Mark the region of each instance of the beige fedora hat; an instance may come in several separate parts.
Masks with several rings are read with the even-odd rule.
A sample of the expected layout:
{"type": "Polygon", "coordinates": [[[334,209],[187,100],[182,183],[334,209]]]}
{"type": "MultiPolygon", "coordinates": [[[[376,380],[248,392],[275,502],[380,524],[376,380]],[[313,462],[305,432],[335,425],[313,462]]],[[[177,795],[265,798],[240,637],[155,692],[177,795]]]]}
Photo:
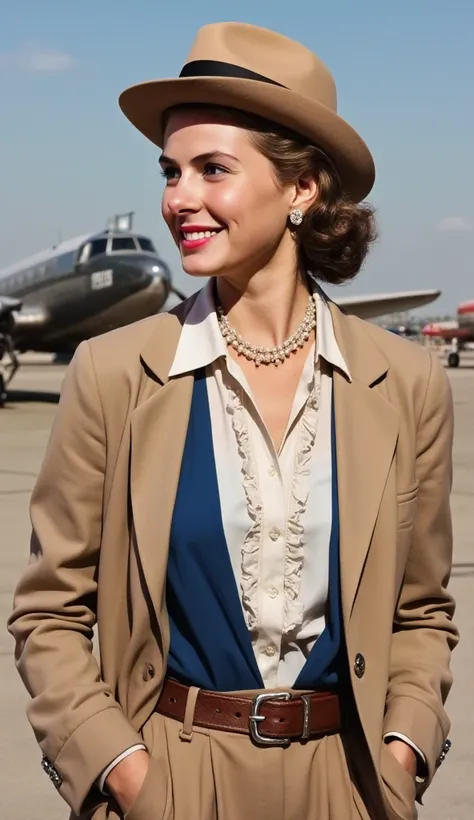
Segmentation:
{"type": "Polygon", "coordinates": [[[301,44],[278,33],[248,24],[228,22],[206,25],[199,30],[185,64],[178,78],[153,80],[134,85],[121,93],[119,100],[120,108],[134,126],[156,145],[163,148],[163,113],[176,105],[194,103],[227,106],[264,117],[297,132],[326,153],[336,168],[346,193],[355,201],[361,201],[371,190],[376,175],[370,150],[356,132],[337,113],[337,99],[335,82],[330,72],[317,56],[301,44]]]}

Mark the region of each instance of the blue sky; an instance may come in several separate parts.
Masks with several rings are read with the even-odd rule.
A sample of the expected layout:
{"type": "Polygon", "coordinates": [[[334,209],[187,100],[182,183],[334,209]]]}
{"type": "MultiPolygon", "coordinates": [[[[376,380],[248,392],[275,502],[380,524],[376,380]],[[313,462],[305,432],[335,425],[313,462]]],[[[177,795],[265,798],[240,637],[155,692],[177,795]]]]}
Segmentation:
{"type": "Polygon", "coordinates": [[[453,312],[459,301],[474,297],[474,47],[474,3],[470,0],[357,0],[297,0],[279,3],[242,1],[237,4],[210,1],[165,3],[154,0],[84,0],[74,3],[51,0],[17,0],[2,10],[0,32],[0,267],[63,239],[83,232],[100,230],[113,213],[136,210],[136,227],[152,237],[172,268],[176,283],[190,293],[196,286],[180,269],[177,253],[160,218],[162,182],[157,164],[158,150],[134,130],[118,109],[117,98],[123,88],[142,80],[179,74],[196,31],[203,23],[236,20],[269,27],[303,42],[325,61],[337,80],[340,113],[360,132],[374,154],[378,179],[369,200],[377,207],[381,236],[357,281],[343,289],[347,294],[440,286],[444,295],[425,311],[453,312]]]}

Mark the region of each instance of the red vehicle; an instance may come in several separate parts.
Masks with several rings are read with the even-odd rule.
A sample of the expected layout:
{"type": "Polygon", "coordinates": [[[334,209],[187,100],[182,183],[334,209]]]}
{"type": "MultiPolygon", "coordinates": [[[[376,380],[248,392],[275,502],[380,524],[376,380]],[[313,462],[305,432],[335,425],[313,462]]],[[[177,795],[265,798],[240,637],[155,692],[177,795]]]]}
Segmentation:
{"type": "Polygon", "coordinates": [[[459,305],[457,311],[457,320],[450,322],[429,323],[423,329],[423,334],[428,337],[440,338],[445,340],[451,342],[451,347],[448,357],[448,367],[458,367],[460,362],[460,353],[466,343],[474,343],[474,300],[470,300],[459,305]]]}

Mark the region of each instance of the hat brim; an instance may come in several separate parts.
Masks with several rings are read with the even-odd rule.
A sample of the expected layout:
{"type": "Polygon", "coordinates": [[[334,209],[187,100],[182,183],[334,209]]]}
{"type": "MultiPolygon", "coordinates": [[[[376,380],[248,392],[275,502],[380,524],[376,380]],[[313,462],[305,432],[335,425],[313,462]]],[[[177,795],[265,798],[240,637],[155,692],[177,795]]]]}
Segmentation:
{"type": "Polygon", "coordinates": [[[345,191],[353,201],[358,202],[365,198],[373,187],[375,176],[374,162],[368,147],[353,128],[335,112],[320,103],[312,101],[286,88],[257,80],[200,76],[148,81],[128,88],[119,96],[119,104],[122,111],[132,124],[154,144],[162,149],[164,141],[163,115],[167,109],[176,105],[193,103],[227,106],[269,119],[298,133],[323,150],[333,162],[345,191]]]}

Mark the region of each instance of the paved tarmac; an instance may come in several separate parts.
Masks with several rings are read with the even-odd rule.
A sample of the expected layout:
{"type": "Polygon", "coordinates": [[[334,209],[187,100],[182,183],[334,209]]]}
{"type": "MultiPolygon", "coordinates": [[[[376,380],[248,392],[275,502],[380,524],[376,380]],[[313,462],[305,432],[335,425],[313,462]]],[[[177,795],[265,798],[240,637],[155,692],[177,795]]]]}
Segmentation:
{"type": "MultiPolygon", "coordinates": [[[[461,641],[453,657],[454,685],[448,701],[448,709],[452,722],[452,748],[425,797],[425,805],[419,809],[420,820],[471,820],[474,816],[474,720],[473,697],[474,665],[474,401],[474,355],[465,353],[460,369],[448,371],[454,394],[456,421],[454,456],[455,473],[452,500],[455,540],[455,550],[451,589],[457,600],[456,620],[461,631],[461,641]]],[[[25,357],[25,363],[15,379],[9,404],[0,413],[0,523],[2,535],[0,542],[0,622],[4,625],[11,610],[13,588],[27,561],[29,536],[28,501],[41,461],[57,403],[65,367],[52,365],[46,357],[25,357]]],[[[3,625],[0,632],[0,820],[67,820],[68,808],[40,768],[41,755],[25,715],[28,696],[14,667],[12,653],[13,641],[3,625]]]]}

